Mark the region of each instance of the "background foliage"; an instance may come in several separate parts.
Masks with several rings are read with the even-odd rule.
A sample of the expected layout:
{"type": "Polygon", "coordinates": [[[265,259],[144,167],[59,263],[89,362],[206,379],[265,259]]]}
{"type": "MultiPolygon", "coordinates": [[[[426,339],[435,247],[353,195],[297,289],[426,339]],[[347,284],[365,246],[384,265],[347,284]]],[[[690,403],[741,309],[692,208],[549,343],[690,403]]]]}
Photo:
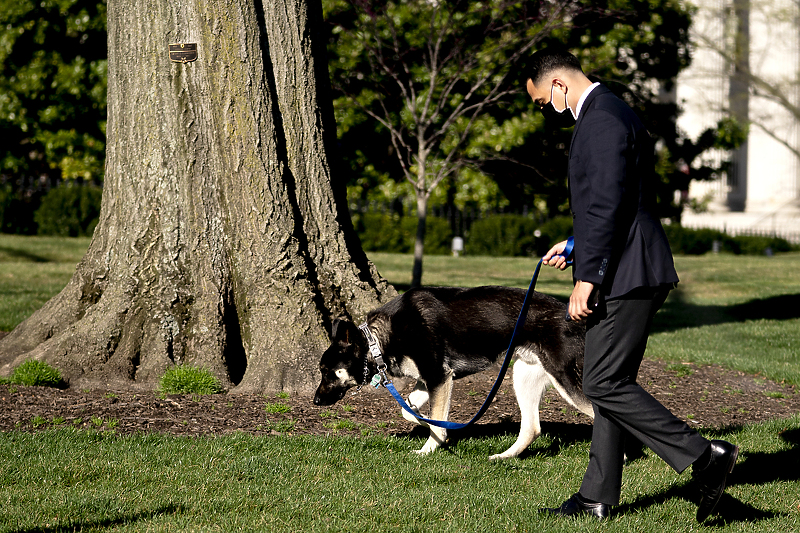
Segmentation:
{"type": "MultiPolygon", "coordinates": [[[[572,217],[557,216],[540,223],[528,216],[512,214],[496,214],[477,219],[465,233],[463,255],[503,257],[536,257],[544,255],[550,247],[572,235],[572,217]]],[[[685,228],[677,224],[671,224],[664,227],[674,254],[701,255],[711,252],[725,252],[737,255],[768,255],[800,249],[783,238],[765,235],[742,235],[732,236],[718,230],[685,228]]],[[[409,253],[413,250],[415,219],[390,213],[368,213],[355,216],[357,230],[364,250],[370,252],[409,253]]],[[[428,255],[446,255],[451,253],[453,233],[447,220],[440,217],[428,217],[429,233],[428,255]]]]}
{"type": "Polygon", "coordinates": [[[35,233],[36,225],[33,216],[44,193],[62,180],[102,183],[105,145],[107,52],[106,39],[106,4],[102,0],[0,0],[0,134],[4,141],[0,149],[0,206],[4,232],[35,233]]]}
{"type": "MultiPolygon", "coordinates": [[[[386,72],[405,76],[404,85],[417,91],[419,106],[429,92],[440,98],[446,89],[441,116],[431,127],[442,126],[449,110],[493,99],[472,122],[463,143],[458,136],[467,132],[467,118],[458,119],[447,129],[431,159],[431,169],[450,163],[457,169],[431,191],[430,206],[451,208],[451,212],[529,212],[541,225],[545,220],[567,213],[566,158],[571,129],[552,131],[531,105],[523,89],[528,52],[516,55],[522,43],[566,46],[579,55],[589,75],[606,83],[638,111],[658,142],[659,214],[678,221],[690,179],[709,179],[725,169],[700,163],[709,149],[732,147],[742,140],[743,129],[729,119],[691,140],[674,126],[679,107],[668,97],[678,73],[690,63],[688,31],[693,8],[674,0],[612,0],[506,1],[488,3],[475,0],[428,1],[322,0],[329,27],[328,50],[339,143],[352,206],[389,202],[395,214],[413,213],[414,193],[398,162],[398,147],[392,141],[386,126],[368,114],[385,111],[403,129],[412,152],[420,132],[412,119],[417,110],[406,105],[398,81],[386,72]],[[482,72],[502,81],[493,94],[487,87],[471,91],[482,72]],[[427,47],[434,28],[441,37],[437,56],[427,47]],[[433,56],[453,60],[435,71],[430,67],[433,56]],[[436,86],[432,74],[457,81],[446,87],[436,86]],[[436,20],[454,21],[447,27],[431,27],[436,20]],[[403,52],[375,57],[375,50],[403,52]]],[[[95,191],[81,191],[81,200],[66,201],[67,192],[35,216],[46,191],[63,181],[102,183],[106,116],[106,6],[103,0],[0,0],[0,133],[5,142],[0,147],[0,232],[12,233],[91,234],[96,207],[87,206],[95,191]]],[[[433,217],[428,222],[427,253],[447,253],[447,230],[433,217]]],[[[404,244],[409,222],[393,218],[385,240],[404,244]]],[[[451,234],[465,236],[468,228],[449,220],[451,234]]]]}
{"type": "MultiPolygon", "coordinates": [[[[742,140],[742,129],[729,120],[691,140],[674,126],[680,109],[670,96],[677,74],[690,63],[688,30],[692,11],[685,4],[669,0],[619,0],[547,2],[502,2],[491,5],[506,11],[501,17],[526,20],[528,25],[512,26],[514,33],[492,32],[496,14],[483,2],[472,0],[437,2],[411,0],[394,2],[329,0],[323,2],[331,30],[328,48],[341,153],[350,167],[349,198],[364,203],[414,197],[410,186],[404,182],[390,126],[370,117],[380,115],[397,116],[397,129],[405,126],[408,149],[413,149],[426,134],[423,128],[414,129],[408,119],[414,112],[405,102],[399,85],[416,88],[420,98],[434,87],[429,34],[439,11],[458,21],[438,42],[437,56],[447,59],[476,54],[486,59],[478,67],[504,80],[502,101],[486,107],[474,123],[463,145],[444,139],[434,153],[439,165],[450,164],[459,167],[431,196],[431,205],[485,211],[500,209],[520,212],[526,207],[545,219],[568,212],[566,180],[567,151],[572,130],[553,130],[532,107],[524,88],[527,54],[512,58],[513,47],[504,47],[505,40],[523,44],[535,34],[536,48],[564,45],[579,56],[589,77],[604,82],[630,104],[644,120],[658,145],[659,215],[678,220],[685,200],[678,192],[687,190],[690,179],[710,179],[725,168],[701,164],[700,156],[710,149],[732,147],[742,140]],[[403,57],[390,53],[393,48],[403,50],[403,57]],[[387,42],[384,47],[366,44],[374,41],[387,42]]],[[[448,86],[451,106],[492,96],[471,90],[470,79],[448,86]]],[[[464,129],[463,120],[453,127],[454,136],[464,129]]]]}
{"type": "Polygon", "coordinates": [[[66,183],[52,189],[43,196],[40,206],[34,214],[34,219],[37,225],[39,235],[57,235],[74,237],[83,236],[91,236],[98,222],[102,193],[102,188],[92,185],[78,185],[71,183],[66,183]]]}

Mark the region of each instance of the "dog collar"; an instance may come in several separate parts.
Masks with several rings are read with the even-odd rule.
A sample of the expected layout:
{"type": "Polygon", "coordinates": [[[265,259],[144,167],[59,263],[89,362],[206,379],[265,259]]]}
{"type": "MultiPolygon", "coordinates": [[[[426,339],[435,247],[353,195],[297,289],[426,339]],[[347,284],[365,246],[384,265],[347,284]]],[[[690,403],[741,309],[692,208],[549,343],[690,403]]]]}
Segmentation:
{"type": "Polygon", "coordinates": [[[366,322],[358,326],[364,335],[369,347],[370,352],[379,368],[386,366],[384,362],[378,341],[369,328],[368,324],[366,322]]]}
{"type": "Polygon", "coordinates": [[[383,358],[378,341],[369,328],[368,324],[365,322],[358,327],[364,335],[369,347],[370,352],[377,366],[378,374],[374,375],[371,384],[377,388],[381,382],[391,382],[386,375],[387,366],[383,358]]]}

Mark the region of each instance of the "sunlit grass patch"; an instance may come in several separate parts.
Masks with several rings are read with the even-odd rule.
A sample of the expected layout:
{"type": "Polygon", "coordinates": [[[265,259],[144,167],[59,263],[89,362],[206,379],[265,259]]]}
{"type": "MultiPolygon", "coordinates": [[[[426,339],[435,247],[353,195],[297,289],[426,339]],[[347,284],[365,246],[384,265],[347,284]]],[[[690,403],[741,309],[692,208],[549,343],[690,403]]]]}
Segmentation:
{"type": "Polygon", "coordinates": [[[208,369],[187,365],[176,365],[165,372],[159,383],[159,390],[165,394],[216,394],[224,391],[218,379],[208,369]]]}

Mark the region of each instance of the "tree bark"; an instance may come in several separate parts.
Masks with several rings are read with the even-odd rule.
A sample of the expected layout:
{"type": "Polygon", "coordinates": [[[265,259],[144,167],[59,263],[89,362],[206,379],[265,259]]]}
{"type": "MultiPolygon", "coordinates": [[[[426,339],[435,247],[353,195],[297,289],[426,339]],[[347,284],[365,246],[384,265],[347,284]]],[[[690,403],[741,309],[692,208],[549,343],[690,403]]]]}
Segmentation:
{"type": "Polygon", "coordinates": [[[412,278],[410,288],[422,287],[424,247],[427,221],[427,203],[428,199],[427,195],[416,195],[416,210],[417,222],[414,245],[414,259],[412,269],[412,278]]]}
{"type": "Polygon", "coordinates": [[[74,386],[121,386],[150,388],[170,366],[183,363],[207,367],[234,391],[309,390],[318,383],[318,363],[334,316],[359,317],[396,294],[362,253],[347,213],[343,184],[335,181],[326,150],[336,138],[321,34],[322,12],[319,0],[172,2],[108,0],[109,57],[106,174],[100,221],[88,250],[67,287],[0,343],[0,371],[5,374],[28,357],[46,361],[57,367],[74,386]],[[187,64],[169,61],[169,43],[197,43],[198,59],[187,64]]]}
{"type": "MultiPolygon", "coordinates": [[[[427,157],[428,151],[423,148],[419,148],[417,155],[417,179],[414,185],[416,200],[416,205],[417,225],[415,237],[414,252],[414,260],[412,270],[411,288],[422,287],[424,245],[426,232],[427,218],[427,204],[430,192],[426,187],[427,183],[427,157]]],[[[420,138],[420,146],[423,142],[420,138]]]]}

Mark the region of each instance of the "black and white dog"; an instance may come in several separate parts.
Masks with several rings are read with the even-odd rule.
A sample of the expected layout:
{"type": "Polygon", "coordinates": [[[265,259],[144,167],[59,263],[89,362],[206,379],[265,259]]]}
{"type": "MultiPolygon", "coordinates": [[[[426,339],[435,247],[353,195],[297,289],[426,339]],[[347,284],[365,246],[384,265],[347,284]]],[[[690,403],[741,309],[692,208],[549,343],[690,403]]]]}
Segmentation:
{"type": "MultiPolygon", "coordinates": [[[[484,286],[473,288],[436,287],[412,289],[383,306],[368,313],[366,323],[377,340],[390,377],[407,376],[418,380],[415,388],[407,402],[416,411],[430,400],[430,419],[446,420],[450,409],[453,380],[482,371],[504,357],[525,295],[525,290],[498,286],[484,286]]],[[[585,323],[565,320],[566,306],[554,298],[534,292],[524,330],[518,334],[513,369],[513,385],[521,413],[520,433],[515,443],[503,453],[494,455],[489,459],[504,459],[517,456],[540,435],[539,403],[547,388],[553,385],[568,403],[593,418],[592,406],[582,391],[582,379],[585,323]]],[[[314,397],[315,405],[332,405],[343,397],[348,389],[367,383],[377,370],[365,337],[353,322],[337,319],[332,326],[332,343],[320,359],[321,382],[314,397]]],[[[417,453],[429,454],[446,441],[446,429],[431,426],[430,438],[417,453]]],[[[419,421],[403,410],[403,416],[414,423],[419,421]]]]}

